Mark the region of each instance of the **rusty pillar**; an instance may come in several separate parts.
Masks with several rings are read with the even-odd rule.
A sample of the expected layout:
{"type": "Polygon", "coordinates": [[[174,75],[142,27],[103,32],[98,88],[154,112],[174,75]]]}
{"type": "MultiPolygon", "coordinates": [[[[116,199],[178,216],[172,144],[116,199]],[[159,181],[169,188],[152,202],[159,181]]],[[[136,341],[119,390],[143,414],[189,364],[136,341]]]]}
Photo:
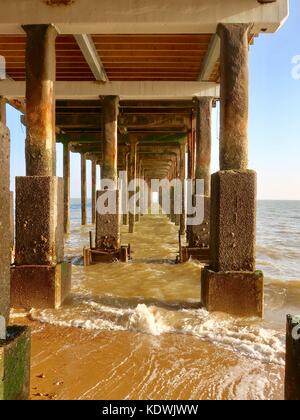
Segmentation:
{"type": "Polygon", "coordinates": [[[87,214],[86,210],[87,200],[86,177],[86,157],[84,153],[81,153],[81,224],[86,226],[87,222],[87,214]]]}
{"type": "Polygon", "coordinates": [[[180,177],[182,184],[182,211],[180,215],[180,234],[184,236],[186,229],[186,222],[185,201],[185,196],[184,192],[185,188],[186,172],[186,145],[185,143],[180,145],[180,177]]]}
{"type": "Polygon", "coordinates": [[[91,205],[91,216],[92,224],[95,224],[96,218],[96,161],[94,160],[92,160],[91,165],[91,182],[92,186],[91,191],[92,196],[91,205]]]}
{"type": "Polygon", "coordinates": [[[286,354],[285,377],[285,400],[291,401],[300,400],[300,317],[293,317],[289,315],[287,317],[286,344],[286,354]]]}
{"type": "Polygon", "coordinates": [[[250,25],[242,24],[219,24],[218,33],[221,38],[221,110],[220,171],[212,175],[211,192],[211,222],[210,235],[211,263],[209,268],[205,268],[202,273],[201,290],[203,304],[209,311],[221,311],[241,316],[263,316],[263,273],[256,270],[256,179],[256,172],[247,169],[248,157],[248,140],[247,136],[248,116],[248,36],[250,25]]]}
{"type": "Polygon", "coordinates": [[[196,127],[196,164],[195,173],[196,179],[204,180],[204,196],[210,196],[210,189],[211,167],[211,154],[212,132],[212,104],[213,98],[209,97],[202,97],[196,99],[197,106],[196,127]]]}
{"type": "MultiPolygon", "coordinates": [[[[203,196],[204,204],[204,218],[202,223],[198,225],[191,225],[187,227],[187,239],[190,247],[209,248],[210,232],[210,191],[211,175],[210,171],[211,159],[211,124],[212,104],[213,98],[207,97],[203,97],[201,98],[195,98],[196,108],[196,163],[195,174],[196,180],[204,180],[204,186],[203,196]]],[[[196,203],[197,196],[193,197],[193,198],[196,203]]]]}
{"type": "Polygon", "coordinates": [[[71,278],[71,264],[64,262],[64,190],[63,179],[55,176],[56,170],[55,108],[55,41],[57,33],[53,25],[28,25],[23,27],[27,34],[25,63],[26,67],[26,171],[27,177],[16,177],[16,240],[15,263],[11,271],[11,300],[14,307],[36,308],[59,307],[69,293],[71,278]]]}
{"type": "Polygon", "coordinates": [[[0,131],[0,204],[0,239],[1,237],[0,246],[0,316],[3,316],[8,323],[10,304],[10,260],[11,256],[10,252],[11,234],[10,214],[11,216],[10,205],[11,202],[10,197],[10,135],[8,128],[2,123],[4,115],[1,112],[0,131]]]}
{"type": "Polygon", "coordinates": [[[109,179],[113,181],[115,185],[115,190],[117,187],[117,161],[118,141],[117,130],[118,118],[119,98],[116,96],[105,96],[103,100],[103,128],[104,132],[103,145],[103,156],[102,175],[102,179],[109,179]]]}
{"type": "MultiPolygon", "coordinates": [[[[128,195],[126,191],[126,197],[125,194],[122,194],[122,198],[124,201],[124,208],[123,219],[122,221],[123,225],[128,225],[129,216],[128,213],[128,195]]],[[[126,173],[125,177],[125,181],[128,185],[128,180],[129,162],[129,153],[125,152],[124,154],[125,172],[126,173]]],[[[125,189],[125,186],[124,187],[125,189]]]]}
{"type": "Polygon", "coordinates": [[[23,28],[27,34],[26,49],[26,126],[27,130],[26,143],[26,172],[27,176],[55,176],[56,172],[56,158],[55,123],[55,97],[54,88],[56,76],[56,62],[55,43],[57,32],[54,26],[50,25],[25,25],[23,28]]]}
{"type": "Polygon", "coordinates": [[[102,124],[103,128],[103,162],[101,170],[101,177],[102,181],[101,190],[97,192],[97,199],[100,202],[105,201],[104,196],[110,202],[114,201],[115,207],[113,212],[103,214],[100,212],[96,212],[96,248],[105,251],[109,252],[120,248],[120,196],[118,188],[118,125],[119,99],[117,96],[105,96],[103,99],[103,111],[102,109],[103,120],[102,124]],[[113,183],[110,185],[105,185],[104,179],[113,183]]]}
{"type": "Polygon", "coordinates": [[[220,127],[220,170],[242,170],[247,169],[248,165],[248,57],[250,24],[218,24],[218,34],[221,39],[221,87],[220,100],[221,104],[220,127]]]}
{"type": "MultiPolygon", "coordinates": [[[[140,181],[141,177],[141,162],[142,161],[138,160],[137,167],[137,175],[136,175],[138,179],[137,186],[138,191],[140,195],[139,204],[140,209],[141,207],[141,185],[140,181]]],[[[138,222],[140,221],[140,217],[141,215],[140,211],[136,211],[135,217],[135,221],[138,222]]]]}
{"type": "MultiPolygon", "coordinates": [[[[129,164],[129,183],[133,183],[131,182],[136,179],[137,173],[137,140],[135,136],[134,135],[130,135],[130,143],[129,164]]],[[[131,203],[129,210],[129,233],[133,233],[134,231],[135,225],[135,221],[136,205],[131,200],[135,193],[134,191],[130,191],[129,194],[130,203],[131,203]]]]}
{"type": "Polygon", "coordinates": [[[0,121],[5,127],[6,125],[6,100],[5,98],[0,96],[0,121]]]}
{"type": "Polygon", "coordinates": [[[70,230],[70,155],[69,144],[64,142],[63,147],[63,167],[64,189],[64,231],[67,235],[68,234],[70,230]]]}

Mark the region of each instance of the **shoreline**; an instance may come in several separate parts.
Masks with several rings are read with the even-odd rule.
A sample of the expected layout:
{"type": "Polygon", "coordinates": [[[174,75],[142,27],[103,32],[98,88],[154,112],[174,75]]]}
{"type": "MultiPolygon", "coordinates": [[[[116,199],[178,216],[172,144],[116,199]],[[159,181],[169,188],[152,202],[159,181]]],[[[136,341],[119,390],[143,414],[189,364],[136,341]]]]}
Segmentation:
{"type": "Polygon", "coordinates": [[[14,324],[26,324],[32,328],[31,400],[96,399],[100,400],[129,399],[145,400],[186,399],[204,400],[217,399],[263,399],[267,393],[269,399],[283,399],[284,367],[253,361],[216,345],[200,340],[188,335],[166,334],[157,337],[146,334],[126,331],[115,332],[109,331],[90,331],[79,328],[54,326],[23,318],[14,318],[14,324]]]}

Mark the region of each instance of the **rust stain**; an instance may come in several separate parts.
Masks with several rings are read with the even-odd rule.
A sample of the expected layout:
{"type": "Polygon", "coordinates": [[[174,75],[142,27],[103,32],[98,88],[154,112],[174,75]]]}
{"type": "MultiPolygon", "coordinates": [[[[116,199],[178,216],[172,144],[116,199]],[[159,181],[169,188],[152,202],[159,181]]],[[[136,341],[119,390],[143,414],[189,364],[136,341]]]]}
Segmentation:
{"type": "Polygon", "coordinates": [[[66,6],[70,5],[76,1],[74,0],[42,0],[49,6],[66,6]]]}

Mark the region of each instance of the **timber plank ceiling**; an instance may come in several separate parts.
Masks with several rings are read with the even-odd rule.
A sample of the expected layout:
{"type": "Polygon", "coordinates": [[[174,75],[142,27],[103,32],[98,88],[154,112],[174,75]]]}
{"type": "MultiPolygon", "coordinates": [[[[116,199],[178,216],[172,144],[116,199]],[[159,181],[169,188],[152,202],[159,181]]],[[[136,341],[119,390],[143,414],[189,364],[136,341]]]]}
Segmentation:
{"type": "MultiPolygon", "coordinates": [[[[211,40],[212,34],[192,34],[188,35],[92,35],[93,40],[100,59],[110,81],[196,81],[199,76],[203,62],[211,40]]],[[[91,81],[95,79],[73,35],[59,35],[56,42],[57,60],[57,81],[91,81]]],[[[5,56],[7,75],[17,81],[25,80],[25,52],[26,34],[22,35],[0,35],[0,55],[5,56]]]]}

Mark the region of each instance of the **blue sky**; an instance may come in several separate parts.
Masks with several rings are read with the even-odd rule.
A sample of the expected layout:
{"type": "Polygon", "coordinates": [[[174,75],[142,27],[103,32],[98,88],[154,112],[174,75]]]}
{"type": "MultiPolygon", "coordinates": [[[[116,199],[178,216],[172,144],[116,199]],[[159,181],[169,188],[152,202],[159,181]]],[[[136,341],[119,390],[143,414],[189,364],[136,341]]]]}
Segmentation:
{"type": "MultiPolygon", "coordinates": [[[[299,0],[290,0],[290,17],[283,27],[275,34],[264,34],[255,39],[254,45],[250,49],[250,91],[249,142],[250,163],[249,167],[258,171],[258,195],[260,199],[289,199],[300,200],[300,80],[292,79],[292,58],[300,53],[300,9],[299,0]]],[[[25,175],[25,161],[24,154],[25,130],[20,121],[19,113],[8,106],[7,123],[11,131],[11,187],[14,191],[14,177],[25,175]]],[[[78,154],[72,154],[71,167],[71,196],[75,198],[80,196],[80,159],[78,154]]],[[[212,172],[218,171],[218,151],[219,111],[217,107],[214,111],[213,120],[213,155],[212,172]]],[[[57,145],[57,175],[62,176],[62,147],[57,145]]],[[[88,193],[90,196],[90,182],[88,182],[88,193]]],[[[90,174],[90,163],[87,169],[90,174]]]]}

